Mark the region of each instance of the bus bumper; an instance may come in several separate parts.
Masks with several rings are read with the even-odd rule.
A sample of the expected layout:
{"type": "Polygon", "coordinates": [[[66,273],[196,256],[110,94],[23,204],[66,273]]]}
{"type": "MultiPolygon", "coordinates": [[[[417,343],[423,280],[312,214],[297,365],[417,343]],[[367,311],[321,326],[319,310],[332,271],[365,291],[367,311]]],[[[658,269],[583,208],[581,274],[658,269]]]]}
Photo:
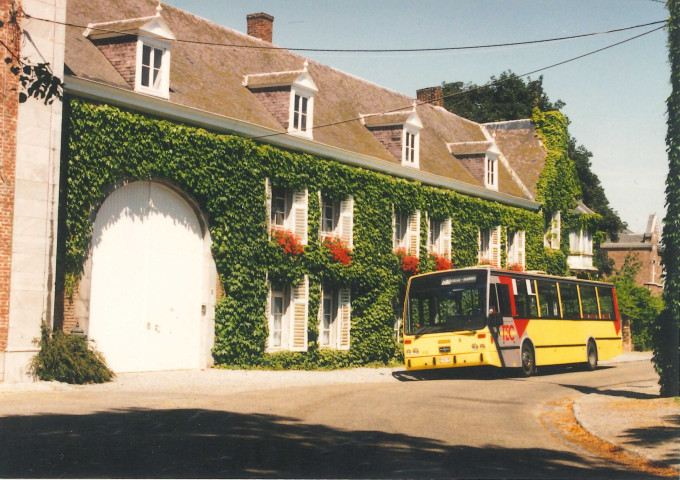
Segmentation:
{"type": "Polygon", "coordinates": [[[497,352],[490,351],[488,352],[474,352],[457,354],[413,357],[406,357],[405,362],[406,370],[442,369],[447,368],[488,365],[501,366],[497,352]]]}

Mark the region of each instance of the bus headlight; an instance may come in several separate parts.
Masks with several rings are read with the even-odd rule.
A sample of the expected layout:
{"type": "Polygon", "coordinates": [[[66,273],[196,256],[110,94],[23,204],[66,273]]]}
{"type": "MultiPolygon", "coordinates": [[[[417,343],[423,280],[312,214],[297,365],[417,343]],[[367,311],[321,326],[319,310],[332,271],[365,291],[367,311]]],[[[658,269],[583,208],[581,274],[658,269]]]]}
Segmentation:
{"type": "Polygon", "coordinates": [[[406,351],[407,356],[409,354],[411,354],[411,350],[409,349],[407,350],[406,351]]]}
{"type": "Polygon", "coordinates": [[[413,349],[413,354],[415,355],[419,354],[419,350],[416,348],[413,349]]]}
{"type": "Polygon", "coordinates": [[[472,343],[472,349],[473,351],[477,351],[478,350],[478,346],[475,342],[473,345],[472,343]]]}
{"type": "Polygon", "coordinates": [[[480,350],[485,350],[485,344],[481,344],[480,346],[480,350]]]}

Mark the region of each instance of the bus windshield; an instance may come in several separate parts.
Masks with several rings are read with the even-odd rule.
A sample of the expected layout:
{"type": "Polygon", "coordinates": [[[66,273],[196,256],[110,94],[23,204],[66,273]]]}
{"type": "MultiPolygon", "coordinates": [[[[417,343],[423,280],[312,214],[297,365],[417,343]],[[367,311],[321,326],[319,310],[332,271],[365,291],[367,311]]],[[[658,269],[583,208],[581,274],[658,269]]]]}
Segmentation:
{"type": "Polygon", "coordinates": [[[421,335],[426,333],[468,331],[475,331],[485,327],[486,283],[486,272],[462,272],[439,275],[429,275],[412,279],[409,289],[405,323],[405,333],[409,335],[421,335]]]}

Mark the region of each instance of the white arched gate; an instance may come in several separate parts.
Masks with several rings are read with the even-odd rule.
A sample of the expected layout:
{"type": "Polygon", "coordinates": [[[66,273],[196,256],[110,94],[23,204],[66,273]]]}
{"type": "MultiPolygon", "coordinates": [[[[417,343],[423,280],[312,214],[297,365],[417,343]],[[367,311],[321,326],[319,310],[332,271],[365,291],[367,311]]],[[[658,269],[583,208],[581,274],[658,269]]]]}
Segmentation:
{"type": "Polygon", "coordinates": [[[200,368],[204,358],[205,302],[206,274],[204,236],[199,220],[190,205],[172,190],[158,183],[144,181],[129,184],[114,191],[101,206],[95,221],[92,240],[92,261],[89,324],[89,338],[94,340],[111,368],[117,372],[145,371],[200,368]]]}

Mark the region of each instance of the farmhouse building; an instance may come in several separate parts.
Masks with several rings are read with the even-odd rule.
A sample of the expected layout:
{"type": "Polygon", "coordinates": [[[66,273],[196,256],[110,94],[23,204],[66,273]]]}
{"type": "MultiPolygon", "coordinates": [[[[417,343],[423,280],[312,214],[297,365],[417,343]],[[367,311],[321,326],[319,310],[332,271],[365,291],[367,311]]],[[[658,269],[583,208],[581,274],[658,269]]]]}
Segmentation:
{"type": "MultiPolygon", "coordinates": [[[[64,101],[19,103],[17,94],[6,96],[2,108],[4,125],[0,190],[0,381],[24,380],[42,320],[65,331],[81,328],[117,372],[203,368],[215,362],[234,365],[268,364],[287,367],[344,366],[387,361],[395,355],[401,297],[408,274],[487,263],[509,268],[566,273],[572,235],[581,235],[575,254],[592,256],[584,224],[574,212],[575,198],[554,199],[541,183],[542,174],[556,162],[540,125],[528,120],[481,125],[443,109],[441,87],[419,89],[414,99],[274,46],[273,16],[262,13],[247,16],[247,34],[230,30],[181,10],[149,0],[96,1],[88,0],[2,0],[4,41],[35,64],[45,60],[64,82],[64,101]],[[18,24],[6,13],[18,8],[18,24]]],[[[5,91],[20,91],[17,77],[3,69],[5,91]]],[[[559,117],[544,116],[541,122],[559,121],[559,117]]],[[[568,262],[576,270],[589,265],[568,262]]]]}

